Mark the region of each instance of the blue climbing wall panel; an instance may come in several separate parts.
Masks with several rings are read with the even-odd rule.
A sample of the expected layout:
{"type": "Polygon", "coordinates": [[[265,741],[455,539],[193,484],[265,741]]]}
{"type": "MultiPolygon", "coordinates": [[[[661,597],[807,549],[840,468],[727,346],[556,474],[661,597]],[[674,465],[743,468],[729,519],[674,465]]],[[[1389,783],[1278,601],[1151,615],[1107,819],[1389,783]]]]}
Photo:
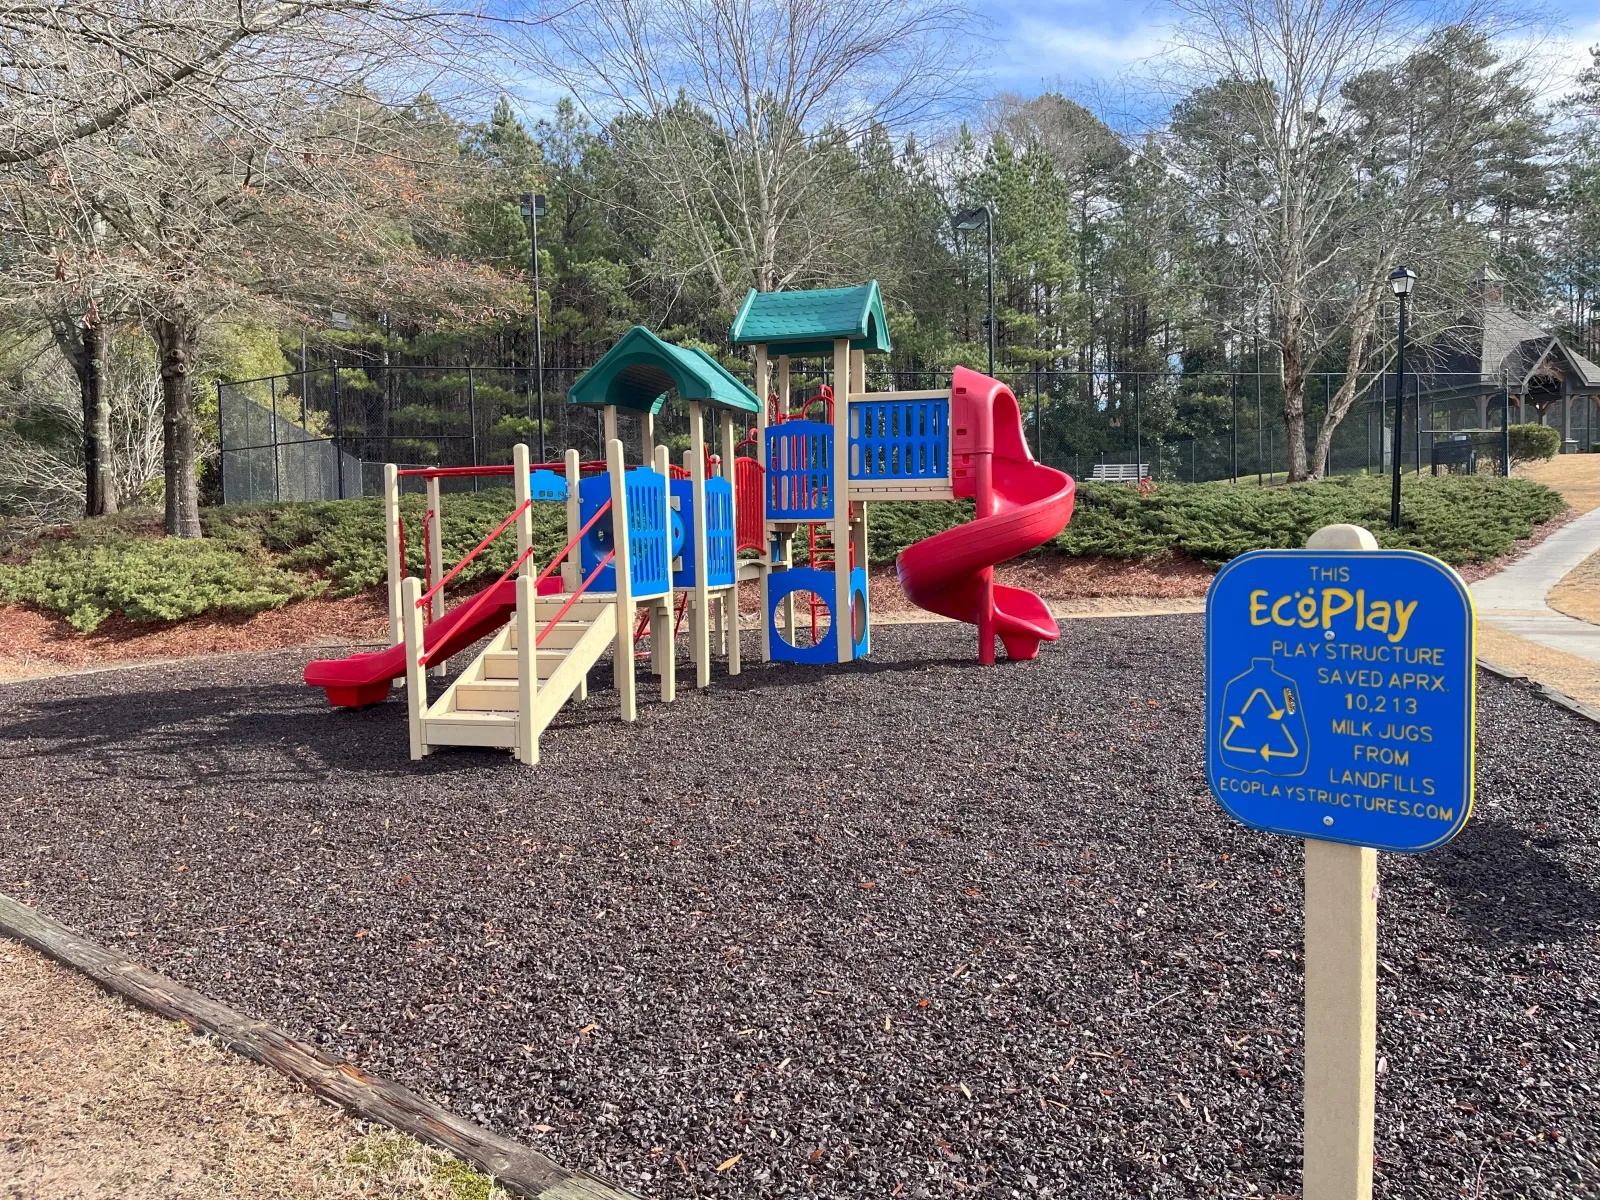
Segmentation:
{"type": "MultiPolygon", "coordinates": [[[[626,475],[631,561],[631,585],[635,598],[664,594],[669,589],[673,527],[666,506],[667,480],[652,469],[641,467],[629,470],[626,475]]],[[[613,524],[609,514],[596,522],[582,540],[582,569],[586,578],[613,548],[613,524]]],[[[611,498],[610,473],[601,473],[579,481],[580,522],[585,524],[611,498]]],[[[607,592],[617,589],[614,567],[608,564],[595,578],[589,590],[607,592]]]]}
{"type": "Polygon", "coordinates": [[[832,458],[833,426],[823,422],[791,421],[769,427],[766,432],[766,467],[765,490],[767,520],[817,522],[834,516],[834,496],[832,458]]]}
{"type": "Polygon", "coordinates": [[[871,481],[943,480],[950,476],[949,441],[949,399],[854,401],[849,412],[849,470],[851,480],[871,481]]]}
{"type": "MultiPolygon", "coordinates": [[[[735,557],[732,484],[720,477],[706,479],[706,501],[709,512],[707,539],[709,568],[708,586],[714,588],[728,586],[734,583],[735,557]]],[[[693,533],[692,479],[671,480],[671,494],[676,505],[674,516],[681,520],[683,531],[678,568],[673,574],[673,587],[693,588],[696,557],[693,533]]]]}

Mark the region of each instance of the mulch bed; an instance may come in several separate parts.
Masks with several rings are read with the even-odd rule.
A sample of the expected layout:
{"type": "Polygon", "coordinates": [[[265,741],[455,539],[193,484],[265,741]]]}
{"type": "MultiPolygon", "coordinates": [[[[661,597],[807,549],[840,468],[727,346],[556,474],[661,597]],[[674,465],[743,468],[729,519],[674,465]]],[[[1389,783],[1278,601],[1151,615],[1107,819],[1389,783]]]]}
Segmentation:
{"type": "MultiPolygon", "coordinates": [[[[559,720],[533,769],[494,752],[444,751],[411,765],[400,705],[334,713],[297,683],[303,652],[209,661],[0,687],[0,888],[204,991],[394,1077],[476,1119],[652,1196],[856,1196],[1241,1197],[1299,1193],[1301,900],[1299,847],[1232,824],[1208,797],[1202,773],[1201,620],[1078,620],[1034,662],[977,669],[970,628],[916,625],[875,630],[873,659],[837,669],[758,664],[668,708],[646,696],[637,725],[619,725],[606,688],[559,720]]],[[[1594,1154],[1600,1127],[1600,863],[1600,729],[1501,679],[1481,677],[1479,810],[1449,847],[1382,862],[1377,1194],[1382,1198],[1599,1196],[1594,1154]]]]}
{"type": "Polygon", "coordinates": [[[304,600],[249,616],[212,615],[175,622],[137,622],[115,615],[90,634],[79,633],[61,616],[15,605],[0,605],[0,668],[21,676],[41,667],[92,667],[125,662],[296,647],[335,641],[388,641],[389,629],[386,600],[380,590],[345,598],[304,600]]]}

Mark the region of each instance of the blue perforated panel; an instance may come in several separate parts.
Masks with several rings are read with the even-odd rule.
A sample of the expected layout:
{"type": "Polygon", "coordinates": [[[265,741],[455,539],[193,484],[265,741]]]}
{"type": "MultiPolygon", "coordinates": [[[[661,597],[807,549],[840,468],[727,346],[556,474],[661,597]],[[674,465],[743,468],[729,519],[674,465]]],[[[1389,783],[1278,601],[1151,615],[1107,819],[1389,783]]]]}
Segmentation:
{"type": "Polygon", "coordinates": [[[943,399],[854,401],[850,407],[850,479],[864,482],[945,479],[949,477],[949,400],[943,399]]]}
{"type": "MultiPolygon", "coordinates": [[[[671,525],[666,510],[666,479],[651,469],[640,467],[626,472],[631,562],[631,587],[635,597],[659,595],[669,590],[671,525]]],[[[582,541],[582,562],[585,578],[613,548],[613,524],[608,514],[595,524],[582,541]]],[[[610,475],[605,472],[579,481],[580,519],[585,524],[610,497],[610,475]]],[[[615,567],[608,565],[589,586],[591,591],[616,591],[615,567]]]]}
{"type": "Polygon", "coordinates": [[[834,516],[832,456],[833,427],[823,422],[793,421],[770,427],[766,433],[767,462],[766,471],[766,516],[770,520],[819,521],[834,516]]]}

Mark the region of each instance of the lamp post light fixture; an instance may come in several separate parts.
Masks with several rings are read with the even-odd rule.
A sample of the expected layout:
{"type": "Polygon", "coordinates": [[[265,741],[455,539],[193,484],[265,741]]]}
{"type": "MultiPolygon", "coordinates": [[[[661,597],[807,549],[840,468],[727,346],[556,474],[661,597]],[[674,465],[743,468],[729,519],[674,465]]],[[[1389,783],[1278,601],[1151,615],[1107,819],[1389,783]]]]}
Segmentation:
{"type": "Polygon", "coordinates": [[[535,369],[538,405],[539,435],[539,462],[547,462],[545,424],[545,404],[543,380],[542,327],[542,308],[540,300],[540,278],[537,236],[537,221],[547,213],[546,197],[542,194],[524,193],[520,197],[521,204],[520,213],[529,224],[531,269],[533,280],[533,297],[535,304],[535,369]]]}
{"type": "Polygon", "coordinates": [[[1395,411],[1393,441],[1391,456],[1392,475],[1390,528],[1398,529],[1400,525],[1400,507],[1401,479],[1400,458],[1403,432],[1407,303],[1418,277],[1412,270],[1400,265],[1389,276],[1390,286],[1398,301],[1397,351],[1395,377],[1395,411]]]}
{"type": "Polygon", "coordinates": [[[959,232],[975,231],[981,222],[986,230],[987,244],[987,348],[988,374],[993,378],[995,370],[995,341],[994,258],[993,219],[990,207],[986,204],[979,207],[958,212],[952,219],[952,227],[959,232]]]}

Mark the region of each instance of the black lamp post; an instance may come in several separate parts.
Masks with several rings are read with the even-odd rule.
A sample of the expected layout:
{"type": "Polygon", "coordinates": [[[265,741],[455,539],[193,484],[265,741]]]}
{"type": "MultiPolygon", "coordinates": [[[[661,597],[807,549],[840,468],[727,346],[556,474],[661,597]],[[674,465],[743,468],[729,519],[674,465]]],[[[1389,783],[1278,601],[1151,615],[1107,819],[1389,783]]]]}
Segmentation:
{"type": "Polygon", "coordinates": [[[1418,277],[1409,267],[1399,266],[1389,275],[1389,282],[1399,304],[1395,385],[1395,415],[1392,452],[1391,527],[1398,529],[1400,525],[1400,507],[1401,477],[1400,460],[1403,430],[1407,300],[1418,277]]]}
{"type": "Polygon", "coordinates": [[[977,229],[981,220],[985,228],[987,237],[987,300],[988,314],[986,320],[987,332],[988,374],[993,378],[995,370],[995,336],[994,267],[994,249],[992,213],[987,204],[980,207],[959,212],[952,219],[953,228],[961,233],[977,229]]]}
{"type": "Polygon", "coordinates": [[[521,214],[529,223],[531,249],[530,253],[535,307],[535,350],[539,429],[539,463],[547,462],[545,426],[545,404],[543,382],[542,328],[539,261],[537,238],[537,220],[546,214],[546,198],[543,194],[523,193],[521,197],[521,214]]]}

